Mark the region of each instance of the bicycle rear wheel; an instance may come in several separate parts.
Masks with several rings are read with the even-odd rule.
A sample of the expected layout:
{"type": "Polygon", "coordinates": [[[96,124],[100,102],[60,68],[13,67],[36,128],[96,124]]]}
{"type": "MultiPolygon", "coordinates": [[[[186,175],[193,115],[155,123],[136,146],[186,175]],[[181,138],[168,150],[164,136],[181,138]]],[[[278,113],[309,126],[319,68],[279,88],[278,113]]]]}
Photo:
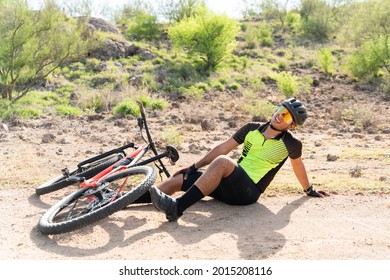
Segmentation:
{"type": "Polygon", "coordinates": [[[75,183],[69,179],[69,176],[85,177],[83,178],[88,179],[99,173],[113,164],[123,158],[123,154],[118,154],[93,162],[89,164],[87,168],[81,168],[83,169],[78,168],[71,171],[68,176],[62,175],[57,177],[37,187],[35,191],[37,195],[41,195],[53,192],[69,186],[75,183]]]}
{"type": "Polygon", "coordinates": [[[53,206],[43,215],[38,224],[38,230],[44,234],[58,234],[68,232],[82,227],[95,222],[108,216],[124,208],[141,196],[152,186],[157,177],[156,173],[152,167],[148,166],[137,166],[114,174],[108,177],[97,187],[82,189],[71,194],[53,206]]]}

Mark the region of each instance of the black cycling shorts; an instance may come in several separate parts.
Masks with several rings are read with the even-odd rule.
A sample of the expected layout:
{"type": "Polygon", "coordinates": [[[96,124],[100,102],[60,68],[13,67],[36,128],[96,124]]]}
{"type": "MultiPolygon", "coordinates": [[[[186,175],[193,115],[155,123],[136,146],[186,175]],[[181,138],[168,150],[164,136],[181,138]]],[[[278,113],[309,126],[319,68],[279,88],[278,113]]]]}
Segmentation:
{"type": "MultiPolygon", "coordinates": [[[[233,205],[246,205],[251,204],[256,202],[260,196],[261,192],[254,182],[250,178],[244,170],[243,168],[237,165],[229,176],[223,178],[218,186],[209,196],[210,196],[220,201],[233,205]]],[[[198,171],[195,173],[191,174],[189,178],[183,182],[182,191],[187,191],[196,181],[202,174],[202,172],[198,171]]]]}

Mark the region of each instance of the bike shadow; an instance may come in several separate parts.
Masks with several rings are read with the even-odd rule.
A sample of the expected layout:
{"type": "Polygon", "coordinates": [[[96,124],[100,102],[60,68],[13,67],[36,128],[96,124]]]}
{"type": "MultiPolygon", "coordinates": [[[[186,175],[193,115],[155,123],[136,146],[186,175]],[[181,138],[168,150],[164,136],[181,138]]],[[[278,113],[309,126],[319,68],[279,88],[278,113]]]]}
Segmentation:
{"type": "MultiPolygon", "coordinates": [[[[184,249],[208,239],[208,248],[210,257],[214,255],[213,247],[221,248],[220,243],[226,238],[233,239],[237,248],[226,246],[225,251],[237,254],[237,249],[241,259],[265,259],[281,250],[286,245],[286,237],[278,231],[289,225],[291,214],[307,200],[306,196],[300,198],[287,203],[280,210],[275,213],[262,204],[260,199],[258,203],[246,206],[230,206],[212,199],[200,201],[189,209],[181,218],[185,223],[175,223],[165,222],[165,217],[160,213],[162,222],[156,227],[143,229],[149,222],[147,218],[140,219],[131,214],[133,210],[151,212],[156,211],[152,205],[132,205],[123,211],[130,213],[125,219],[111,216],[97,223],[77,231],[76,236],[74,232],[66,234],[47,236],[40,234],[35,227],[30,234],[31,239],[40,249],[64,256],[74,258],[96,256],[120,247],[131,251],[133,247],[141,241],[147,241],[153,235],[169,235],[181,246],[177,246],[177,251],[170,251],[172,256],[166,255],[166,259],[175,258],[176,255],[182,255],[184,249]],[[105,243],[92,241],[96,224],[99,224],[100,230],[106,232],[105,243]],[[89,246],[81,249],[79,244],[72,245],[71,239],[79,237],[89,239],[89,246]],[[128,237],[127,233],[135,230],[136,233],[128,237]]],[[[161,244],[156,244],[149,249],[150,255],[161,252],[161,244]]],[[[191,249],[186,253],[191,259],[191,249]]],[[[175,248],[174,243],[171,248],[175,248]]]]}

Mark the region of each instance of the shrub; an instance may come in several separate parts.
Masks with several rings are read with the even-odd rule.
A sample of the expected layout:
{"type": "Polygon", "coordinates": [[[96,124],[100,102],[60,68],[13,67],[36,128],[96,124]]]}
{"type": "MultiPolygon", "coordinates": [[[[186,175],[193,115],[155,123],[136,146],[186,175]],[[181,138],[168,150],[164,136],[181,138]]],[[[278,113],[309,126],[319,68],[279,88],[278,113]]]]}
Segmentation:
{"type": "Polygon", "coordinates": [[[82,114],[82,113],[81,109],[77,108],[78,107],[73,107],[65,105],[58,105],[60,106],[56,106],[55,110],[57,115],[64,116],[78,116],[82,114]]]}
{"type": "Polygon", "coordinates": [[[334,64],[334,59],[330,50],[326,49],[323,49],[318,51],[318,58],[319,64],[324,73],[328,75],[333,75],[335,71],[334,64]]]}
{"type": "Polygon", "coordinates": [[[135,101],[130,99],[118,103],[115,107],[114,106],[113,112],[115,115],[120,116],[124,116],[131,115],[137,117],[141,116],[140,115],[140,112],[139,107],[135,101]]]}
{"type": "Polygon", "coordinates": [[[233,90],[237,90],[241,87],[239,83],[236,83],[234,82],[229,85],[229,89],[233,90]]]}
{"type": "Polygon", "coordinates": [[[130,27],[126,31],[127,38],[131,39],[151,41],[157,39],[160,33],[157,21],[157,17],[150,14],[146,12],[139,12],[131,21],[130,27]]]}
{"type": "Polygon", "coordinates": [[[237,21],[229,18],[226,15],[218,16],[203,6],[198,9],[195,15],[187,18],[169,28],[168,33],[170,40],[175,47],[185,49],[191,55],[198,55],[206,64],[206,70],[212,70],[224,60],[233,50],[236,44],[235,38],[240,28],[237,21]]]}
{"type": "Polygon", "coordinates": [[[286,19],[287,25],[291,27],[292,31],[296,33],[300,31],[301,29],[301,15],[298,13],[294,12],[290,12],[286,15],[286,19]]]}
{"type": "Polygon", "coordinates": [[[199,100],[203,99],[204,91],[203,89],[197,87],[193,85],[188,88],[184,87],[180,87],[179,90],[184,96],[190,98],[190,99],[199,100]]]}
{"type": "Polygon", "coordinates": [[[299,92],[298,87],[299,85],[298,78],[294,76],[291,72],[280,72],[282,73],[270,75],[270,78],[275,80],[276,81],[278,86],[281,91],[287,98],[290,97],[299,92]]]}
{"type": "Polygon", "coordinates": [[[222,83],[218,82],[214,84],[213,87],[217,90],[222,92],[225,91],[226,88],[222,83]]]}
{"type": "Polygon", "coordinates": [[[333,15],[332,9],[330,5],[324,0],[301,0],[301,25],[302,29],[306,36],[311,37],[317,40],[325,40],[329,38],[334,30],[333,15]]]}
{"type": "Polygon", "coordinates": [[[370,40],[363,44],[361,48],[353,53],[350,57],[347,66],[355,77],[359,78],[372,77],[377,75],[378,71],[383,67],[387,69],[388,73],[390,73],[390,42],[388,36],[382,36],[376,39],[370,40]]]}
{"type": "Polygon", "coordinates": [[[182,142],[183,138],[178,129],[172,126],[170,126],[166,128],[161,132],[161,141],[162,141],[167,144],[174,145],[177,147],[179,147],[182,142]]]}
{"type": "Polygon", "coordinates": [[[168,104],[165,100],[161,99],[154,99],[145,94],[141,94],[137,99],[137,101],[141,102],[144,106],[149,108],[156,109],[163,109],[167,108],[168,104]]]}

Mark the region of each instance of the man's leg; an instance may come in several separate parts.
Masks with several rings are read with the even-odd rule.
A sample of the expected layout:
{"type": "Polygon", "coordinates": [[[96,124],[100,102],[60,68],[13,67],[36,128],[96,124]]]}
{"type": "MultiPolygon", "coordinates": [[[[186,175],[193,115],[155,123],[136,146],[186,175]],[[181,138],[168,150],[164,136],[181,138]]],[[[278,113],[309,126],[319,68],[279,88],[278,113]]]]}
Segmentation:
{"type": "Polygon", "coordinates": [[[152,202],[158,210],[165,212],[166,216],[169,221],[176,221],[183,213],[186,209],[207,195],[213,192],[218,186],[222,178],[229,176],[233,171],[236,165],[236,162],[226,156],[219,156],[213,161],[202,175],[188,191],[184,195],[177,199],[165,194],[163,190],[153,187],[150,190],[152,202]]]}
{"type": "Polygon", "coordinates": [[[219,156],[213,161],[199,179],[195,183],[195,184],[205,197],[211,193],[216,189],[220,182],[222,178],[229,176],[233,171],[237,163],[233,160],[227,156],[219,156]]]}
{"type": "Polygon", "coordinates": [[[182,174],[178,174],[178,175],[170,177],[170,178],[156,185],[157,188],[164,193],[168,195],[171,195],[175,193],[176,192],[180,191],[183,183],[183,176],[182,174]]]}
{"type": "MultiPolygon", "coordinates": [[[[178,174],[178,175],[171,177],[156,185],[156,187],[164,193],[170,195],[174,194],[176,192],[181,190],[181,187],[183,183],[183,176],[182,174],[178,174]]],[[[133,202],[133,204],[146,203],[151,203],[152,201],[151,199],[150,192],[147,192],[139,198],[133,202]]]]}

